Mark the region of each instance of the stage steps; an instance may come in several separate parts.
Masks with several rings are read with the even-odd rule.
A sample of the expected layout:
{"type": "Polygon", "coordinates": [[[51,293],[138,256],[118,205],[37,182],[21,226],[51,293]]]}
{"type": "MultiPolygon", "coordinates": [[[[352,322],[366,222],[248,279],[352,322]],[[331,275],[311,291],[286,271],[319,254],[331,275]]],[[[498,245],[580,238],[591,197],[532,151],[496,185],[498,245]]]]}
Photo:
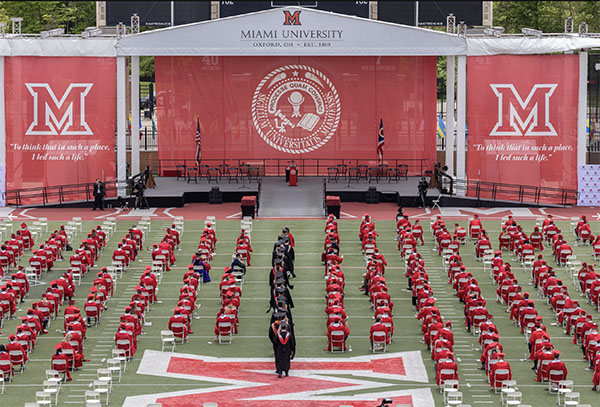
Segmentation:
{"type": "Polygon", "coordinates": [[[263,177],[259,200],[260,204],[258,217],[269,218],[291,217],[296,218],[320,218],[325,216],[323,205],[324,198],[323,193],[323,179],[319,177],[303,177],[298,179],[298,186],[294,187],[288,186],[283,177],[263,177]]]}

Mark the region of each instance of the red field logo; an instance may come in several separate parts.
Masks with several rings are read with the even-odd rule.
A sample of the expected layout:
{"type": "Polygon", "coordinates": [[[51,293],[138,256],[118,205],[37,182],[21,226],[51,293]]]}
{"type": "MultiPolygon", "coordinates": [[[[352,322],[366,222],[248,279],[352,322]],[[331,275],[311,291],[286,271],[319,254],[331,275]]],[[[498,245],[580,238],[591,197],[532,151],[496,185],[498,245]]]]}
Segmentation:
{"type": "Polygon", "coordinates": [[[135,407],[157,402],[166,407],[177,407],[200,406],[206,402],[216,402],[221,407],[318,407],[337,407],[341,404],[351,404],[356,407],[372,407],[379,398],[393,397],[395,405],[409,405],[423,407],[434,407],[434,402],[429,386],[422,388],[406,389],[406,381],[422,383],[429,383],[420,352],[405,352],[342,358],[294,359],[289,377],[278,378],[274,371],[273,359],[261,358],[221,358],[152,351],[146,351],[136,375],[149,375],[178,379],[178,390],[165,393],[128,397],[122,407],[135,407]],[[205,384],[201,387],[195,386],[199,381],[205,384]],[[400,386],[403,390],[389,390],[400,386]]]}
{"type": "Polygon", "coordinates": [[[557,136],[557,133],[550,120],[550,98],[559,84],[535,84],[524,100],[518,92],[513,84],[489,84],[498,99],[498,121],[490,133],[490,136],[557,136]]]}
{"type": "Polygon", "coordinates": [[[301,11],[300,10],[294,11],[293,15],[290,11],[286,10],[283,10],[284,15],[285,19],[283,25],[301,25],[300,18],[301,11]]]}

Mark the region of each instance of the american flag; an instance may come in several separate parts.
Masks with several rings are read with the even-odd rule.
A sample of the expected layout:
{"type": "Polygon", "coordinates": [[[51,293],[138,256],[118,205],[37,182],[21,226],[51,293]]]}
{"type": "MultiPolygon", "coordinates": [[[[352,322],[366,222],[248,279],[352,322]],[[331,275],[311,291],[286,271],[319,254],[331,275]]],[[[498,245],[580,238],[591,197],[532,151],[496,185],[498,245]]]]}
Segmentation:
{"type": "Polygon", "coordinates": [[[201,133],[199,121],[199,117],[197,115],[196,119],[197,123],[197,127],[195,139],[196,145],[196,156],[195,154],[197,164],[199,165],[201,160],[201,152],[202,146],[201,133]]]}
{"type": "Polygon", "coordinates": [[[385,144],[384,134],[383,127],[383,122],[381,118],[380,120],[380,124],[377,139],[377,151],[378,157],[380,162],[383,162],[383,148],[385,144]]]}

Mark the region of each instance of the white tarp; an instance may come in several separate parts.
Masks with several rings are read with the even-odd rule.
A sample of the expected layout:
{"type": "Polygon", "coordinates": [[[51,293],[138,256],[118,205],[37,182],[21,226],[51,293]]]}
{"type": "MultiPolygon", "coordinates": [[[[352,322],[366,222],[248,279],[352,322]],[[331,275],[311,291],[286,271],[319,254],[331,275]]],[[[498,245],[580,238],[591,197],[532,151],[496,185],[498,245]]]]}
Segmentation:
{"type": "Polygon", "coordinates": [[[486,55],[511,54],[540,54],[575,51],[577,50],[600,47],[600,38],[582,37],[571,35],[569,36],[543,37],[542,38],[524,37],[484,38],[477,38],[469,37],[466,39],[467,47],[467,55],[471,56],[486,55]]]}
{"type": "Polygon", "coordinates": [[[68,56],[91,57],[116,57],[116,38],[102,38],[96,37],[84,39],[76,37],[54,37],[43,39],[37,37],[33,38],[29,37],[24,37],[20,38],[8,38],[0,39],[0,56],[68,56]]]}
{"type": "Polygon", "coordinates": [[[267,10],[244,15],[150,31],[121,38],[117,44],[117,55],[151,55],[159,56],[170,55],[334,55],[354,56],[367,55],[376,56],[399,55],[417,56],[428,55],[463,55],[467,52],[464,38],[442,32],[297,7],[287,7],[267,10]]]}
{"type": "Polygon", "coordinates": [[[600,206],[600,165],[580,165],[578,168],[578,206],[593,206],[595,207],[600,206]]]}

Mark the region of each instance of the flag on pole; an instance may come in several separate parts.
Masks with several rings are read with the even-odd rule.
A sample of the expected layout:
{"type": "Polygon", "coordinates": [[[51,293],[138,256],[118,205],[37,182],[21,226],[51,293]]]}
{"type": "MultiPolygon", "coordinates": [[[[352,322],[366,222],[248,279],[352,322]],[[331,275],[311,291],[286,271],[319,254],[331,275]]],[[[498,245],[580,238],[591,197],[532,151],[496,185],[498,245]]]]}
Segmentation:
{"type": "Polygon", "coordinates": [[[380,119],[380,124],[378,133],[377,144],[377,151],[378,157],[380,162],[383,162],[383,148],[385,144],[384,133],[383,126],[383,122],[381,118],[380,119]]]}
{"type": "Polygon", "coordinates": [[[437,133],[438,138],[445,138],[447,130],[444,122],[442,118],[442,114],[440,113],[438,118],[437,133]]]}
{"type": "MultiPolygon", "coordinates": [[[[128,129],[131,136],[132,133],[132,116],[130,111],[128,119],[128,129]]],[[[139,120],[139,125],[138,129],[139,133],[139,138],[141,141],[142,135],[142,128],[141,115],[138,116],[139,120]]]]}
{"type": "Polygon", "coordinates": [[[201,160],[201,149],[202,145],[201,138],[201,133],[199,121],[199,117],[197,116],[196,115],[197,127],[195,139],[196,145],[196,154],[195,156],[197,164],[199,165],[201,160]]]}

